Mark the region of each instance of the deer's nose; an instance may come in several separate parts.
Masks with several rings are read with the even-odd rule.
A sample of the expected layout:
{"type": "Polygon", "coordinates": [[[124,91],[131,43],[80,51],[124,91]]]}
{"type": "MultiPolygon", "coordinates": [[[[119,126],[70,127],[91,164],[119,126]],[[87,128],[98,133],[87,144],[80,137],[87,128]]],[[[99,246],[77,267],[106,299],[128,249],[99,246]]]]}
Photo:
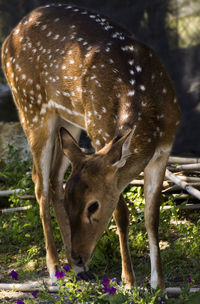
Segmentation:
{"type": "Polygon", "coordinates": [[[83,266],[84,264],[81,256],[80,255],[77,262],[77,266],[83,266]]]}
{"type": "Polygon", "coordinates": [[[72,255],[73,263],[78,266],[80,267],[85,265],[84,264],[83,260],[81,256],[76,254],[73,252],[72,251],[72,255]]]}

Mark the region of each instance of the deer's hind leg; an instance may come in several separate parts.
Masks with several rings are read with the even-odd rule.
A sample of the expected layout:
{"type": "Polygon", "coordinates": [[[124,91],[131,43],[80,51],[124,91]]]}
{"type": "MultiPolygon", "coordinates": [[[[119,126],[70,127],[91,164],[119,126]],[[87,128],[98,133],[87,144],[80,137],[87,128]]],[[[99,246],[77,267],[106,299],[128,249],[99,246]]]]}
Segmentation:
{"type": "Polygon", "coordinates": [[[47,267],[49,272],[51,285],[56,282],[55,272],[57,268],[58,262],[58,257],[54,239],[53,236],[53,232],[51,223],[50,204],[49,181],[51,168],[52,156],[54,146],[55,138],[56,121],[55,117],[50,117],[41,124],[34,126],[34,129],[30,128],[25,129],[32,153],[33,157],[33,169],[32,176],[35,186],[35,192],[37,200],[39,204],[40,210],[40,215],[42,223],[45,241],[46,249],[46,253],[47,267]]]}
{"type": "Polygon", "coordinates": [[[160,203],[160,198],[162,186],[169,154],[171,149],[171,145],[165,147],[161,147],[156,150],[152,158],[146,167],[144,171],[144,183],[145,205],[145,225],[147,230],[149,242],[150,249],[151,271],[151,287],[155,288],[159,286],[164,290],[165,288],[162,270],[159,245],[158,229],[159,225],[160,203]]]}

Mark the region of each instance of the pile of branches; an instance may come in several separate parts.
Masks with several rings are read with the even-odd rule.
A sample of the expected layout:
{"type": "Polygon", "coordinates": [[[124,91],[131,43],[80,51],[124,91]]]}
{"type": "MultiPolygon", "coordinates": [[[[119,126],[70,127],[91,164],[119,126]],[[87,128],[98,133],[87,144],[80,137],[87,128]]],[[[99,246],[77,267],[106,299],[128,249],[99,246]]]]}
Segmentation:
{"type": "MultiPolygon", "coordinates": [[[[163,189],[161,193],[171,195],[179,201],[189,201],[194,203],[192,204],[188,204],[182,208],[185,209],[200,209],[200,202],[196,201],[200,199],[200,158],[194,158],[174,157],[170,157],[167,167],[163,184],[163,189]]],[[[133,185],[139,186],[144,184],[144,179],[136,179],[131,182],[132,186],[133,185]]],[[[142,178],[143,174],[140,175],[142,178]]]]}

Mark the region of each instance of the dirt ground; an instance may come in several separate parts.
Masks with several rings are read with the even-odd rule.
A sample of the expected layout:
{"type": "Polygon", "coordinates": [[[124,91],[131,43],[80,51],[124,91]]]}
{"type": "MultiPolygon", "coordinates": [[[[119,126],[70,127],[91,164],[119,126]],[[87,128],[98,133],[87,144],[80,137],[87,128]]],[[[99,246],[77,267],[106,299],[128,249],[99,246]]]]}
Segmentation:
{"type": "MultiPolygon", "coordinates": [[[[32,292],[26,292],[10,290],[0,290],[0,304],[17,303],[17,300],[21,300],[22,301],[26,299],[33,299],[32,292]]],[[[19,281],[11,282],[10,279],[11,278],[7,278],[7,274],[10,272],[7,270],[3,270],[5,271],[1,271],[0,278],[0,283],[20,283],[32,284],[38,283],[38,285],[43,285],[43,283],[48,284],[48,279],[49,281],[48,275],[46,271],[40,271],[38,274],[38,279],[37,281],[32,279],[22,281],[18,282],[19,281]]],[[[51,304],[48,302],[44,302],[46,301],[40,302],[37,301],[38,304],[41,304],[46,303],[51,304]]],[[[56,299],[56,295],[55,293],[55,297],[56,299]]]]}

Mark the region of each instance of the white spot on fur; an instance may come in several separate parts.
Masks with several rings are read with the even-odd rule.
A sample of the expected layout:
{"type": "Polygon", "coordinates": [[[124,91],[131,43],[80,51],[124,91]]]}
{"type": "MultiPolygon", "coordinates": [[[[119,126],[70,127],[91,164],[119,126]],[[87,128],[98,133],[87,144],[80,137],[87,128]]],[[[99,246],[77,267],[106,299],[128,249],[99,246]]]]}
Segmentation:
{"type": "Polygon", "coordinates": [[[141,72],[142,71],[142,67],[140,66],[136,66],[136,68],[137,72],[141,72]]]}
{"type": "Polygon", "coordinates": [[[19,31],[19,29],[16,29],[14,33],[16,35],[18,35],[19,31]]]}
{"type": "Polygon", "coordinates": [[[130,90],[127,94],[127,96],[134,96],[135,95],[135,91],[134,90],[130,90]]]}
{"type": "Polygon", "coordinates": [[[147,88],[143,85],[140,85],[140,89],[143,91],[147,90],[145,89],[147,88]]]}
{"type": "Polygon", "coordinates": [[[134,60],[133,59],[128,61],[129,65],[133,66],[134,64],[134,60]]]}
{"type": "Polygon", "coordinates": [[[32,121],[36,123],[37,121],[38,123],[38,116],[35,116],[32,121]]]}
{"type": "Polygon", "coordinates": [[[41,30],[45,30],[47,27],[46,23],[45,25],[42,25],[41,30]]]}

